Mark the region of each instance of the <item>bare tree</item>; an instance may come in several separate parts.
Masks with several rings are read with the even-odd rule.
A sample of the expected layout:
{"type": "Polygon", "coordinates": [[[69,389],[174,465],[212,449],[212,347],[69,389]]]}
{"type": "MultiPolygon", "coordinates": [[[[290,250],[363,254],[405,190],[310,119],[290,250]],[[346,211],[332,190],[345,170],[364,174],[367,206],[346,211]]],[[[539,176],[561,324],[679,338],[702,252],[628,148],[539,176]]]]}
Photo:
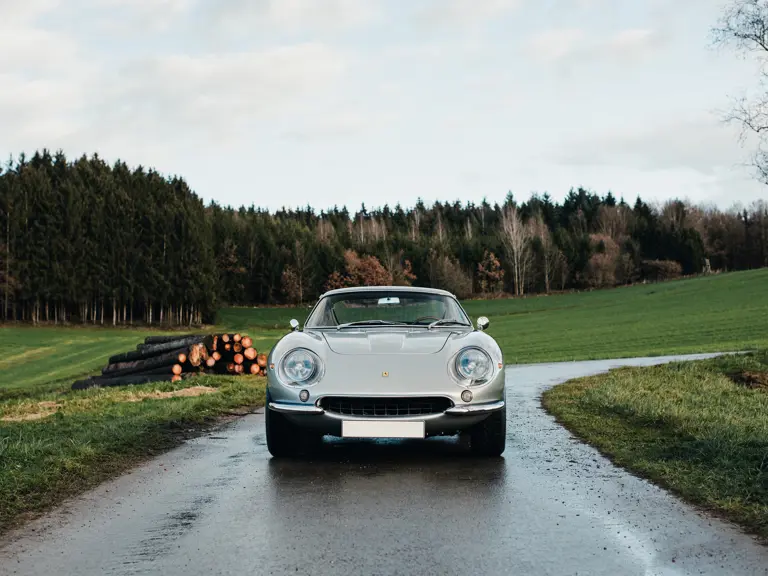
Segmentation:
{"type": "Polygon", "coordinates": [[[317,236],[320,242],[326,244],[330,243],[335,236],[335,230],[331,222],[326,218],[322,218],[318,221],[317,232],[317,236]]]}
{"type": "Polygon", "coordinates": [[[294,243],[293,257],[295,265],[287,267],[283,272],[281,279],[283,290],[290,301],[294,303],[303,303],[314,275],[313,270],[313,262],[312,255],[308,253],[303,243],[297,239],[294,243]]]}
{"type": "Polygon", "coordinates": [[[440,212],[437,212],[436,217],[436,222],[434,232],[434,237],[437,243],[441,245],[446,242],[447,236],[440,212]]]}
{"type": "Polygon", "coordinates": [[[531,228],[523,223],[516,206],[508,205],[503,209],[501,216],[500,236],[506,252],[511,262],[515,295],[523,295],[529,269],[531,265],[533,255],[531,247],[531,228]]]}
{"type": "MultiPolygon", "coordinates": [[[[726,8],[717,26],[712,29],[715,46],[733,46],[743,54],[756,54],[761,65],[767,62],[768,50],[768,0],[732,0],[731,4],[726,8]]],[[[757,171],[758,180],[768,184],[768,151],[765,140],[768,130],[768,70],[761,66],[759,95],[752,99],[743,96],[736,100],[732,108],[724,117],[725,123],[734,123],[741,126],[741,140],[743,144],[750,134],[757,138],[757,149],[753,156],[752,163],[757,171]]]]}
{"type": "Polygon", "coordinates": [[[541,268],[544,274],[545,288],[546,293],[550,293],[551,289],[551,284],[558,267],[561,265],[564,256],[556,245],[553,239],[549,228],[543,220],[541,214],[538,214],[529,221],[529,229],[531,238],[536,239],[541,258],[541,268]]]}
{"type": "Polygon", "coordinates": [[[600,234],[611,237],[614,241],[619,242],[626,236],[630,223],[631,211],[628,207],[620,205],[616,206],[607,206],[603,205],[599,207],[598,216],[598,224],[600,234]]]}

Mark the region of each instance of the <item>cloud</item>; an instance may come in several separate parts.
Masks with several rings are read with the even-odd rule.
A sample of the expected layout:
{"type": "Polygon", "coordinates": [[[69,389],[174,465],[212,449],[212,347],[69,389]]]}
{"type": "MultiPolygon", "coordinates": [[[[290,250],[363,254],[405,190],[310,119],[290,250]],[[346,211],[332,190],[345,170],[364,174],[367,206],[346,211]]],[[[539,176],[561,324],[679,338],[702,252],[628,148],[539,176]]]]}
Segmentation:
{"type": "Polygon", "coordinates": [[[159,31],[167,30],[194,7],[194,0],[84,0],[89,3],[88,10],[95,13],[97,21],[102,29],[117,32],[159,31]]]}
{"type": "Polygon", "coordinates": [[[109,91],[104,94],[100,108],[110,127],[128,132],[142,131],[146,129],[199,135],[230,134],[246,128],[256,121],[267,118],[275,119],[334,87],[346,69],[343,56],[323,44],[303,44],[260,51],[197,56],[177,55],[133,62],[119,71],[109,91]]]}
{"type": "Polygon", "coordinates": [[[229,0],[225,2],[211,3],[208,8],[216,26],[227,30],[246,30],[254,28],[274,27],[292,32],[305,31],[335,31],[364,25],[376,20],[382,15],[380,4],[372,0],[229,0]]]}
{"type": "Polygon", "coordinates": [[[522,0],[431,0],[418,15],[417,19],[421,22],[434,27],[455,26],[473,26],[503,15],[516,8],[521,4],[522,0]]]}
{"type": "Polygon", "coordinates": [[[710,177],[723,170],[741,170],[748,159],[747,150],[737,147],[738,129],[719,123],[716,119],[707,117],[696,117],[656,126],[640,132],[605,134],[588,140],[570,142],[555,151],[555,159],[559,164],[574,165],[611,165],[650,171],[682,169],[688,169],[710,177]]]}
{"type": "Polygon", "coordinates": [[[8,144],[7,150],[17,150],[19,145],[37,148],[40,144],[60,139],[76,131],[79,127],[79,108],[85,96],[77,83],[57,80],[25,80],[17,76],[0,74],[0,85],[4,86],[0,93],[0,107],[3,117],[3,129],[0,133],[0,148],[8,144]],[[11,137],[12,142],[4,141],[11,137]]]}
{"type": "Polygon", "coordinates": [[[574,53],[580,46],[585,36],[585,30],[574,28],[572,29],[559,29],[547,30],[536,34],[531,37],[528,44],[530,52],[537,57],[547,61],[555,61],[560,60],[574,53]]]}
{"type": "MultiPolygon", "coordinates": [[[[8,73],[15,72],[27,76],[42,73],[49,73],[61,71],[62,67],[76,64],[78,57],[78,44],[72,37],[62,34],[32,27],[18,26],[20,27],[0,31],[0,73],[8,73]]],[[[3,90],[8,90],[4,85],[3,90]]]]}
{"type": "Polygon", "coordinates": [[[666,40],[665,36],[653,30],[641,28],[620,30],[608,36],[595,38],[582,29],[565,28],[545,30],[532,35],[528,40],[527,47],[530,54],[544,61],[557,63],[568,67],[600,61],[607,62],[623,63],[642,59],[654,53],[666,40]]]}
{"type": "Polygon", "coordinates": [[[23,24],[28,24],[33,22],[43,15],[56,9],[60,4],[60,0],[0,0],[0,29],[12,29],[23,24]]]}

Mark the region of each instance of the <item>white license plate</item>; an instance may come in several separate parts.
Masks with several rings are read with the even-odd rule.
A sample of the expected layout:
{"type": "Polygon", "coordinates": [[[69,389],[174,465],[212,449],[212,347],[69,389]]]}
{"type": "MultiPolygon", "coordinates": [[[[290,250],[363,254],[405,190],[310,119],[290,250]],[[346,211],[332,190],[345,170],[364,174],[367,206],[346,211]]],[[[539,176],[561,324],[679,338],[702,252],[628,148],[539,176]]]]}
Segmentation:
{"type": "Polygon", "coordinates": [[[407,421],[381,421],[357,420],[355,421],[342,421],[342,437],[349,438],[425,438],[425,423],[422,421],[411,422],[407,421]]]}

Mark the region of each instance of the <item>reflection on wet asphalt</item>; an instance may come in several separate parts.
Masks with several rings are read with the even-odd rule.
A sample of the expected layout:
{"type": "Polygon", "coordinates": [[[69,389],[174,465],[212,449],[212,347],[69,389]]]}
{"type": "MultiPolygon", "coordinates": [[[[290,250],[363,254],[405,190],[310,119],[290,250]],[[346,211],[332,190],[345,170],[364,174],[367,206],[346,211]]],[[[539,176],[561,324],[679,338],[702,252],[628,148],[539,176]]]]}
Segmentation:
{"type": "Polygon", "coordinates": [[[508,449],[500,460],[471,458],[465,445],[453,437],[407,442],[327,440],[320,452],[309,460],[271,460],[265,446],[262,415],[250,416],[186,445],[99,489],[19,533],[0,550],[0,573],[29,575],[224,574],[426,574],[616,575],[768,574],[768,550],[730,526],[700,514],[659,489],[612,466],[594,450],[575,441],[539,407],[541,391],[566,379],[599,372],[619,365],[659,363],[668,358],[508,367],[508,449]]]}

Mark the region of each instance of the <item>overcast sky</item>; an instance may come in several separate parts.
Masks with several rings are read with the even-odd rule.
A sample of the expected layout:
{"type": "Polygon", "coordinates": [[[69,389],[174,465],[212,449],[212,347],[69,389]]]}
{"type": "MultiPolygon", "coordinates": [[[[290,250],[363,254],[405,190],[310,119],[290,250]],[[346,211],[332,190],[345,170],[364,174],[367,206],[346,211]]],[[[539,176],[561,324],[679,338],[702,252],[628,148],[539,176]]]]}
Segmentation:
{"type": "Polygon", "coordinates": [[[633,199],[639,194],[648,199],[685,198],[724,207],[768,196],[745,165],[752,150],[739,144],[737,130],[723,125],[718,116],[735,96],[757,85],[756,65],[728,52],[711,48],[709,33],[726,3],[721,0],[71,0],[0,0],[0,152],[4,157],[43,148],[63,149],[70,158],[96,152],[106,159],[156,167],[162,174],[181,174],[201,197],[233,205],[252,204],[272,209],[310,204],[314,207],[413,204],[419,196],[425,200],[502,201],[509,190],[522,200],[535,190],[561,199],[572,185],[633,199]]]}

